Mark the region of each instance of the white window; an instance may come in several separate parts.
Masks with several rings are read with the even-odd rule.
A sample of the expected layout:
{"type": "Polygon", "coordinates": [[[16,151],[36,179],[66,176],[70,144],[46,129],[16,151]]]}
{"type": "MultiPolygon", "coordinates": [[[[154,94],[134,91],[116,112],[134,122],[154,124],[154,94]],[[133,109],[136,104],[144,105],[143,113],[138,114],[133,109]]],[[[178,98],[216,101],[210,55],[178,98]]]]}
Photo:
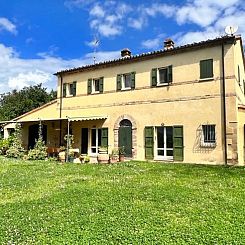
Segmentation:
{"type": "Polygon", "coordinates": [[[93,79],[92,88],[92,92],[95,93],[99,93],[100,91],[100,80],[98,79],[93,79]]]}
{"type": "Polygon", "coordinates": [[[124,90],[128,89],[131,89],[131,74],[130,73],[128,74],[123,74],[122,77],[122,89],[126,89],[124,90]]]}
{"type": "Polygon", "coordinates": [[[168,84],[168,67],[164,67],[166,68],[160,68],[158,69],[157,80],[158,85],[163,85],[168,84]]]}
{"type": "Polygon", "coordinates": [[[91,129],[91,153],[94,154],[98,154],[99,148],[101,145],[101,129],[96,128],[92,128],[94,129],[91,129]]]}
{"type": "Polygon", "coordinates": [[[216,145],[216,140],[215,129],[215,125],[202,125],[202,133],[201,146],[206,147],[215,147],[216,145]]]}
{"type": "Polygon", "coordinates": [[[172,160],[173,158],[173,127],[156,127],[155,130],[155,150],[156,148],[155,156],[155,160],[172,160]]]}

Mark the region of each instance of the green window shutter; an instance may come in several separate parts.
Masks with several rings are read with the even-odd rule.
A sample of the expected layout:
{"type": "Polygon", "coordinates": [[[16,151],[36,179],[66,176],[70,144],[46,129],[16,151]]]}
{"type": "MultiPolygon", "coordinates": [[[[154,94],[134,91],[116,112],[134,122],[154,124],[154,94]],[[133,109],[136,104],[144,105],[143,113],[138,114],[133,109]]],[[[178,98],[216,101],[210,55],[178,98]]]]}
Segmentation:
{"type": "Polygon", "coordinates": [[[157,70],[155,67],[153,70],[152,68],[151,75],[151,86],[154,87],[157,85],[157,70]]]}
{"type": "Polygon", "coordinates": [[[200,79],[211,78],[213,77],[213,59],[209,59],[207,60],[201,60],[200,63],[200,79]]]}
{"type": "Polygon", "coordinates": [[[92,93],[92,79],[88,79],[88,84],[86,85],[88,85],[87,89],[87,93],[90,94],[92,93]]]}
{"type": "Polygon", "coordinates": [[[173,81],[172,76],[172,65],[168,66],[168,83],[172,83],[172,79],[173,81]]]}
{"type": "Polygon", "coordinates": [[[103,93],[103,80],[104,80],[102,76],[99,80],[99,89],[100,93],[103,93]]]}
{"type": "Polygon", "coordinates": [[[108,128],[102,128],[101,131],[101,146],[107,148],[108,146],[108,128]]]}
{"type": "Polygon", "coordinates": [[[121,85],[122,81],[122,76],[123,75],[119,74],[117,76],[117,91],[120,90],[121,90],[121,89],[122,83],[121,85]]]}
{"type": "Polygon", "coordinates": [[[184,153],[183,136],[183,126],[173,126],[173,148],[174,152],[173,153],[174,161],[183,161],[184,159],[184,153]]]}
{"type": "Polygon", "coordinates": [[[72,86],[73,90],[72,92],[73,96],[76,96],[76,86],[77,82],[75,80],[73,83],[73,88],[72,86]]]}
{"type": "Polygon", "coordinates": [[[135,89],[135,74],[137,73],[133,72],[131,74],[131,89],[135,89]]]}
{"type": "Polygon", "coordinates": [[[145,158],[149,160],[154,158],[154,129],[151,125],[151,127],[145,127],[145,158]]]}
{"type": "Polygon", "coordinates": [[[66,97],[66,83],[64,83],[63,86],[63,97],[66,97]]]}

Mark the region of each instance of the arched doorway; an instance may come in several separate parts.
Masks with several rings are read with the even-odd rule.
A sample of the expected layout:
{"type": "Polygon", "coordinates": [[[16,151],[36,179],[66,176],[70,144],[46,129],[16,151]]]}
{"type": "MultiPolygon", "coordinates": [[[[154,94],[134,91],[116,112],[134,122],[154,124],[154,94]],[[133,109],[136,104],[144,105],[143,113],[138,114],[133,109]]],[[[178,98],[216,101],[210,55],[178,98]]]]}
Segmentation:
{"type": "MultiPolygon", "coordinates": [[[[33,149],[35,145],[37,138],[38,140],[39,124],[35,124],[30,126],[29,125],[29,130],[28,145],[28,149],[33,149]]],[[[45,143],[46,145],[47,141],[47,125],[42,125],[42,132],[43,140],[45,143]]]]}
{"type": "Polygon", "coordinates": [[[128,157],[132,157],[132,123],[127,119],[123,119],[120,123],[118,138],[118,146],[121,147],[119,148],[124,147],[125,152],[125,156],[128,157]]]}

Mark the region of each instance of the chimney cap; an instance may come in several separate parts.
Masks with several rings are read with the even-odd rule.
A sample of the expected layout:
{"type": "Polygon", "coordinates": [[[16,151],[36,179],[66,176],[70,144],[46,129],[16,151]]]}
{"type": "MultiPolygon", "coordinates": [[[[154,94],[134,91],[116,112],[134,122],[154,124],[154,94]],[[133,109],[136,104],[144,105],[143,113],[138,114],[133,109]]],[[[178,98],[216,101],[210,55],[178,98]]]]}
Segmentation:
{"type": "Polygon", "coordinates": [[[121,57],[123,58],[126,57],[124,58],[128,57],[131,57],[131,53],[130,49],[126,48],[125,48],[121,50],[121,57]]]}
{"type": "Polygon", "coordinates": [[[167,38],[166,40],[165,38],[164,44],[164,48],[165,50],[172,49],[174,48],[174,44],[175,44],[173,40],[171,38],[167,38]]]}

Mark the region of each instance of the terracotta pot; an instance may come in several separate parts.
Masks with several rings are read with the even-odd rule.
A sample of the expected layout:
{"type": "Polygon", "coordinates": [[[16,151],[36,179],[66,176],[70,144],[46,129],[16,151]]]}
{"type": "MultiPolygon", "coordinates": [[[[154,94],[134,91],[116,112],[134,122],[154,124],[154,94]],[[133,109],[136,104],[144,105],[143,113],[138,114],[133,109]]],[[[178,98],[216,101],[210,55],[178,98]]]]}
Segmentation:
{"type": "Polygon", "coordinates": [[[98,163],[109,163],[109,154],[103,154],[99,153],[97,157],[98,163]]]}
{"type": "Polygon", "coordinates": [[[124,155],[119,155],[119,162],[124,162],[124,155]]]}
{"type": "Polygon", "coordinates": [[[116,156],[111,156],[110,159],[110,163],[115,163],[119,161],[119,156],[118,156],[114,155],[116,156]]]}

